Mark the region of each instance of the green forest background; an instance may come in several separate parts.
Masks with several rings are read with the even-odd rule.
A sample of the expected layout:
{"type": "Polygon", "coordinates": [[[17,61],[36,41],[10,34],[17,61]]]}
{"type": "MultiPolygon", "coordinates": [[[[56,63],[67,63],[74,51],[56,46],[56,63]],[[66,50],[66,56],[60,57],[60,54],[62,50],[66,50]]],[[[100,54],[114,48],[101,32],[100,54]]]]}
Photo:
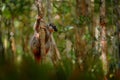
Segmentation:
{"type": "Polygon", "coordinates": [[[0,80],[120,80],[120,0],[42,0],[44,16],[44,19],[47,24],[53,23],[58,27],[58,32],[54,32],[53,34],[58,50],[59,50],[61,59],[57,59],[56,55],[53,55],[55,59],[51,59],[51,51],[46,57],[46,61],[41,64],[36,63],[34,59],[33,55],[30,49],[30,39],[34,33],[33,26],[36,20],[37,14],[37,9],[34,0],[0,0],[0,80]]]}

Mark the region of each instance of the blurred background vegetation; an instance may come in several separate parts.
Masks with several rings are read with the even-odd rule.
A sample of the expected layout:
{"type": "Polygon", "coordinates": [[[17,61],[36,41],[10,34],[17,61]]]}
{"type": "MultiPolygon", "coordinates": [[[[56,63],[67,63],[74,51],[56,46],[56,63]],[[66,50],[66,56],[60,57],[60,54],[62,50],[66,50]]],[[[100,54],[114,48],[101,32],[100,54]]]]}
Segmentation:
{"type": "Polygon", "coordinates": [[[33,26],[35,22],[37,14],[37,9],[35,5],[35,0],[0,0],[0,80],[120,80],[120,0],[41,0],[44,8],[44,20],[48,23],[53,23],[58,27],[58,32],[53,33],[54,38],[59,51],[60,52],[61,60],[56,61],[56,65],[54,65],[50,54],[53,54],[50,52],[46,57],[47,61],[45,63],[39,64],[34,61],[34,57],[30,50],[30,46],[29,43],[31,38],[34,33],[33,26]]]}

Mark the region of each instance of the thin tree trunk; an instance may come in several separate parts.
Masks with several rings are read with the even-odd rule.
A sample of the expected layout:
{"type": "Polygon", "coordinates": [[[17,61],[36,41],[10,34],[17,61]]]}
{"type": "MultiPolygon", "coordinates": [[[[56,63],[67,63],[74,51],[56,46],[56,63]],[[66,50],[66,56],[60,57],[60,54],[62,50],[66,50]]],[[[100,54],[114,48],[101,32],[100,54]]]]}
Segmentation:
{"type": "Polygon", "coordinates": [[[2,22],[2,18],[0,16],[0,64],[4,59],[5,57],[4,52],[4,48],[2,40],[2,30],[1,26],[2,22]]]}
{"type": "MultiPolygon", "coordinates": [[[[86,43],[85,42],[82,38],[85,32],[85,26],[84,21],[81,25],[77,24],[77,27],[75,29],[75,38],[76,40],[75,45],[75,49],[76,61],[79,66],[80,69],[83,70],[84,66],[83,67],[85,52],[85,47],[86,43]]],[[[81,17],[85,17],[87,14],[87,9],[85,0],[76,0],[76,10],[77,18],[79,19],[81,17]]]]}
{"type": "Polygon", "coordinates": [[[11,25],[10,27],[11,23],[11,20],[10,19],[6,19],[6,24],[8,32],[7,35],[7,40],[9,45],[7,45],[8,47],[7,46],[6,56],[5,54],[6,59],[7,59],[13,62],[12,49],[11,45],[12,43],[10,39],[11,37],[10,33],[11,29],[11,25]]]}
{"type": "MultiPolygon", "coordinates": [[[[23,51],[24,53],[28,53],[29,52],[28,47],[29,40],[28,42],[29,38],[28,34],[20,36],[23,38],[21,38],[22,40],[22,45],[23,51]]],[[[26,32],[22,30],[21,32],[25,33],[23,32],[26,32]]],[[[26,24],[23,25],[26,26],[26,24]]]]}
{"type": "Polygon", "coordinates": [[[106,31],[106,23],[105,19],[106,15],[105,6],[105,0],[100,0],[100,21],[101,35],[101,39],[100,43],[101,47],[101,59],[103,67],[103,69],[105,76],[104,80],[107,80],[106,76],[108,71],[108,65],[107,52],[107,44],[106,31]]]}
{"type": "Polygon", "coordinates": [[[116,53],[117,51],[118,58],[117,56],[118,62],[119,64],[120,62],[120,9],[119,5],[120,1],[118,0],[113,0],[114,2],[114,14],[116,15],[115,18],[115,22],[114,20],[116,27],[116,39],[117,37],[116,41],[117,39],[116,44],[117,42],[117,48],[118,46],[116,53]]]}
{"type": "Polygon", "coordinates": [[[15,56],[16,54],[15,55],[16,51],[15,42],[13,35],[14,37],[14,32],[11,30],[14,29],[13,22],[15,20],[11,19],[13,20],[8,20],[9,22],[8,26],[7,24],[8,30],[8,40],[10,45],[9,46],[9,51],[11,51],[7,53],[9,54],[8,57],[10,57],[10,60],[14,61],[15,56]]]}
{"type": "Polygon", "coordinates": [[[115,18],[114,22],[116,26],[116,45],[117,43],[116,47],[117,45],[116,56],[117,60],[118,68],[116,71],[116,78],[119,79],[120,79],[120,9],[119,4],[120,6],[120,0],[113,0],[114,4],[114,10],[113,10],[115,15],[114,20],[115,18]]]}
{"type": "Polygon", "coordinates": [[[14,35],[15,30],[14,29],[14,19],[13,17],[11,21],[11,25],[12,31],[10,32],[11,38],[11,45],[13,56],[14,60],[16,57],[16,48],[14,35]]]}
{"type": "Polygon", "coordinates": [[[47,0],[47,7],[46,5],[47,9],[47,12],[48,22],[51,22],[49,23],[53,22],[52,17],[53,17],[52,14],[52,7],[51,0],[47,0]]]}
{"type": "MultiPolygon", "coordinates": [[[[95,36],[95,28],[97,24],[96,23],[97,20],[96,15],[94,11],[95,6],[94,8],[95,5],[94,4],[94,0],[91,0],[91,6],[90,4],[91,10],[91,19],[92,17],[91,26],[92,24],[91,28],[90,32],[91,31],[92,40],[94,40],[95,36]]],[[[94,47],[95,46],[95,42],[93,41],[92,43],[92,47],[94,47]]]]}
{"type": "MultiPolygon", "coordinates": [[[[45,24],[41,24],[40,22],[39,26],[40,25],[39,33],[40,37],[40,42],[39,40],[40,44],[40,48],[41,58],[43,59],[41,59],[43,63],[45,60],[45,30],[42,28],[40,27],[45,27],[45,24]]],[[[42,19],[44,16],[44,9],[42,3],[44,2],[41,0],[35,0],[36,5],[38,10],[38,17],[39,15],[42,19]]]]}

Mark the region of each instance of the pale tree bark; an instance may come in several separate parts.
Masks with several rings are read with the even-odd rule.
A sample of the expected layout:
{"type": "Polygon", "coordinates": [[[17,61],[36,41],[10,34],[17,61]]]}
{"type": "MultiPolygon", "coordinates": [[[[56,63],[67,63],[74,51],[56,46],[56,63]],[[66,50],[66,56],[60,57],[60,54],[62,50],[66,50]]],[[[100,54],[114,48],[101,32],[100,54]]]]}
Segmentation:
{"type": "MultiPolygon", "coordinates": [[[[92,46],[93,48],[95,48],[95,52],[94,53],[96,53],[98,55],[100,54],[100,51],[101,49],[100,49],[100,16],[99,16],[100,15],[98,11],[96,11],[98,8],[96,9],[97,6],[95,5],[95,0],[91,0],[91,17],[92,17],[92,30],[91,31],[92,31],[92,39],[93,39],[92,46]],[[96,12],[95,12],[96,11],[96,12]]],[[[97,3],[96,4],[97,4],[97,3]]]]}
{"type": "Polygon", "coordinates": [[[13,62],[13,55],[12,57],[13,53],[12,55],[12,49],[11,45],[12,43],[10,39],[11,35],[10,36],[11,28],[11,20],[10,19],[6,19],[6,22],[5,23],[7,27],[7,40],[8,42],[6,43],[10,44],[6,46],[8,46],[6,50],[6,54],[5,55],[6,59],[11,60],[9,61],[13,62]]]}
{"type": "Polygon", "coordinates": [[[99,49],[99,39],[100,35],[99,28],[99,16],[98,12],[95,12],[95,6],[96,8],[95,4],[95,0],[85,0],[87,1],[88,9],[88,14],[86,15],[90,16],[88,17],[92,19],[91,20],[88,24],[90,25],[88,25],[89,33],[90,34],[92,39],[91,44],[92,42],[91,48],[95,50],[96,51],[92,53],[97,53],[98,55],[99,49]]]}
{"type": "Polygon", "coordinates": [[[49,0],[45,1],[47,2],[46,8],[47,6],[47,12],[48,22],[51,22],[49,23],[53,22],[52,17],[53,17],[52,14],[52,5],[51,1],[53,0],[49,0]]]}
{"type": "Polygon", "coordinates": [[[11,45],[12,53],[13,61],[16,57],[16,48],[14,35],[15,30],[14,29],[14,17],[13,19],[12,17],[11,23],[10,27],[11,26],[10,39],[11,45]]]}
{"type": "Polygon", "coordinates": [[[101,49],[100,48],[100,27],[99,23],[100,25],[99,14],[96,14],[94,18],[95,22],[94,24],[95,28],[95,53],[97,53],[99,55],[101,49]]]}
{"type": "Polygon", "coordinates": [[[6,19],[6,23],[7,29],[8,30],[7,37],[8,39],[7,40],[9,45],[7,45],[8,47],[6,50],[6,54],[5,55],[6,59],[11,60],[9,61],[14,62],[15,54],[14,50],[15,52],[15,42],[14,44],[15,41],[13,36],[14,34],[12,31],[12,30],[14,26],[13,25],[13,21],[10,19],[6,19]]]}
{"type": "Polygon", "coordinates": [[[100,23],[101,33],[100,38],[101,42],[100,40],[101,52],[101,59],[103,68],[104,74],[105,75],[104,80],[107,80],[106,76],[108,71],[108,65],[107,52],[107,44],[106,31],[106,18],[105,20],[106,15],[106,13],[105,9],[106,11],[105,6],[106,8],[105,3],[106,0],[100,0],[100,23]]]}
{"type": "Polygon", "coordinates": [[[99,18],[98,19],[97,14],[95,13],[94,9],[95,11],[94,7],[95,9],[95,5],[94,2],[95,4],[94,0],[89,0],[91,1],[90,4],[91,12],[90,10],[91,14],[91,19],[92,17],[91,25],[91,29],[90,29],[93,42],[92,40],[92,48],[96,47],[95,46],[95,40],[94,42],[96,31],[95,33],[96,27],[96,26],[100,25],[98,24],[99,20],[98,22],[99,18]]]}

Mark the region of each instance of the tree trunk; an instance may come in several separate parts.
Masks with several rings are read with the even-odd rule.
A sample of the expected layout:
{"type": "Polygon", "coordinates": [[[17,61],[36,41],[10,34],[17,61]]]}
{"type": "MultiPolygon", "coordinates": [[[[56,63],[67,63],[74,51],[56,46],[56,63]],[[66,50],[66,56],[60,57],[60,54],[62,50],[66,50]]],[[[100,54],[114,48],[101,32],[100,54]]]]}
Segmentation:
{"type": "MultiPolygon", "coordinates": [[[[80,26],[80,24],[75,25],[78,27],[75,27],[75,40],[76,38],[75,45],[75,51],[76,61],[79,66],[80,69],[83,70],[84,66],[83,66],[85,54],[86,53],[85,50],[85,44],[86,46],[85,40],[82,39],[83,36],[85,32],[85,24],[83,20],[83,22],[80,26]]],[[[79,20],[80,17],[86,17],[87,13],[87,8],[85,0],[76,0],[76,9],[77,19],[79,20]]]]}
{"type": "Polygon", "coordinates": [[[118,69],[116,71],[116,75],[117,79],[120,79],[120,9],[119,4],[120,6],[120,0],[113,0],[114,4],[114,10],[113,11],[115,15],[114,20],[114,21],[116,28],[116,45],[117,43],[116,47],[117,45],[116,56],[118,66],[118,69]]]}
{"type": "MultiPolygon", "coordinates": [[[[40,25],[39,33],[40,39],[39,38],[40,45],[40,49],[41,57],[41,61],[44,62],[45,60],[45,30],[42,28],[40,27],[45,27],[45,24],[41,24],[41,21],[39,25],[40,25]]],[[[41,0],[35,0],[36,5],[38,10],[38,17],[39,15],[42,19],[44,16],[44,9],[42,3],[44,2],[41,0]]]]}
{"type": "Polygon", "coordinates": [[[105,76],[105,80],[108,79],[106,77],[108,70],[108,65],[107,52],[107,44],[106,31],[106,23],[105,19],[106,15],[106,13],[105,9],[106,11],[105,6],[105,0],[100,0],[100,23],[101,33],[100,37],[101,35],[101,42],[100,40],[101,50],[101,59],[103,67],[103,69],[105,76]]]}
{"type": "Polygon", "coordinates": [[[0,64],[4,59],[5,57],[4,52],[4,48],[2,40],[2,30],[1,26],[2,22],[2,18],[0,16],[0,64]]]}
{"type": "Polygon", "coordinates": [[[14,18],[12,18],[11,23],[11,27],[12,31],[11,29],[10,35],[11,37],[10,36],[11,43],[11,47],[12,51],[13,61],[16,57],[16,48],[14,35],[15,30],[14,27],[14,18]]]}
{"type": "Polygon", "coordinates": [[[114,20],[116,27],[116,36],[117,40],[116,38],[117,42],[116,40],[117,46],[118,47],[116,52],[117,52],[118,57],[117,57],[119,65],[120,63],[120,9],[119,5],[120,1],[118,0],[114,0],[114,10],[115,18],[115,22],[114,20]]]}

